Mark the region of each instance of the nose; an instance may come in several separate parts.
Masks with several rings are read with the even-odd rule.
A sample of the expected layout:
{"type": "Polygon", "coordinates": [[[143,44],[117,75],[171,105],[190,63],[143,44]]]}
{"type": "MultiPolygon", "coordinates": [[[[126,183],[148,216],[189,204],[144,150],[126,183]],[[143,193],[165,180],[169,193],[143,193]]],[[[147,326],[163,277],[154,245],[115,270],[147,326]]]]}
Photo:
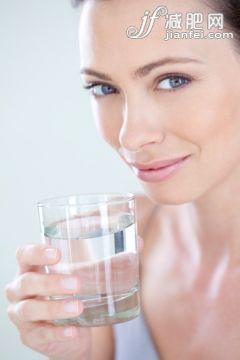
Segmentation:
{"type": "Polygon", "coordinates": [[[146,97],[139,98],[135,97],[127,100],[124,107],[123,112],[123,117],[122,126],[119,135],[119,142],[121,147],[129,151],[137,151],[141,150],[146,146],[150,144],[153,145],[154,143],[158,144],[163,142],[165,137],[165,133],[163,127],[163,123],[161,118],[161,114],[160,105],[157,106],[150,101],[146,99],[146,97]]]}

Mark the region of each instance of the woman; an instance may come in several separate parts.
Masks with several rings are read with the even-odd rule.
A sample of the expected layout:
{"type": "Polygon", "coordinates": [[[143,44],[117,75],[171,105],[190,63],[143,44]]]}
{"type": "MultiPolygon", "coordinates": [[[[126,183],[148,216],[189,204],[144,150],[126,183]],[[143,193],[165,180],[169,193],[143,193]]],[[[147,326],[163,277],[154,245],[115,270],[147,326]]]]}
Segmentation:
{"type": "MultiPolygon", "coordinates": [[[[139,234],[144,238],[144,249],[141,254],[141,298],[144,317],[112,327],[94,328],[54,327],[48,321],[56,318],[74,316],[82,312],[82,303],[49,302],[43,297],[65,291],[66,294],[77,292],[80,285],[78,279],[57,275],[46,275],[41,272],[41,266],[56,263],[61,255],[54,249],[47,248],[42,245],[26,246],[18,250],[19,276],[7,286],[6,293],[11,303],[8,310],[10,318],[18,327],[23,343],[52,359],[113,359],[116,348],[116,358],[129,359],[202,360],[235,360],[240,358],[240,244],[239,197],[240,169],[240,0],[165,0],[168,16],[156,16],[148,35],[140,37],[140,28],[145,16],[150,16],[160,4],[153,0],[108,0],[84,0],[81,5],[80,26],[81,71],[84,84],[90,91],[93,113],[99,132],[135,173],[143,185],[147,195],[138,199],[139,234]],[[163,40],[170,26],[171,14],[182,14],[190,31],[190,20],[195,18],[195,25],[207,34],[210,26],[209,13],[223,13],[225,21],[223,29],[212,28],[213,38],[191,38],[163,40]],[[148,336],[147,350],[143,358],[141,351],[131,356],[131,345],[138,340],[134,337],[139,329],[140,344],[148,336]],[[125,343],[126,355],[121,355],[121,340],[124,333],[129,335],[125,343]],[[234,33],[234,38],[215,38],[226,31],[234,33]],[[131,26],[136,26],[135,31],[126,31],[131,26]]],[[[175,23],[175,30],[180,34],[187,29],[179,29],[179,22],[175,23]]],[[[149,17],[145,24],[145,34],[150,23],[149,17]]]]}

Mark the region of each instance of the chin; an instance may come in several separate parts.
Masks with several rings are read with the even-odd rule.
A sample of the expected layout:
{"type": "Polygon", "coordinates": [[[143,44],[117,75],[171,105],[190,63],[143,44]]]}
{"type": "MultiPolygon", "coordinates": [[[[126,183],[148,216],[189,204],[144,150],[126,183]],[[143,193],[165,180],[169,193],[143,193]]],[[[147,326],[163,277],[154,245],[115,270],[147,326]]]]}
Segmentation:
{"type": "Polygon", "coordinates": [[[189,188],[183,189],[183,187],[179,186],[173,189],[169,189],[163,188],[162,189],[155,187],[150,187],[149,185],[143,184],[142,184],[144,191],[146,195],[153,203],[163,205],[179,205],[191,202],[199,198],[203,195],[201,191],[197,191],[189,190],[189,188]]]}

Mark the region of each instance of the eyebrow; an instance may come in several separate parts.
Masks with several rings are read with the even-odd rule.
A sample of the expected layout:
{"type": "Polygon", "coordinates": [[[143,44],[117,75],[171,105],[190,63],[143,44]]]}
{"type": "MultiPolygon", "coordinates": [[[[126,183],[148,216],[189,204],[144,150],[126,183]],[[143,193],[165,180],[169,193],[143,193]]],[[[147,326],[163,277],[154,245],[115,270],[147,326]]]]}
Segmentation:
{"type": "MultiPolygon", "coordinates": [[[[134,71],[133,76],[133,78],[141,78],[147,76],[152,70],[161,66],[167,65],[170,64],[177,64],[194,63],[203,64],[203,61],[201,61],[197,59],[181,57],[167,57],[148,64],[141,67],[134,71]]],[[[80,74],[84,74],[91,75],[99,78],[103,80],[112,81],[112,80],[107,74],[88,68],[84,68],[80,69],[80,74]]]]}

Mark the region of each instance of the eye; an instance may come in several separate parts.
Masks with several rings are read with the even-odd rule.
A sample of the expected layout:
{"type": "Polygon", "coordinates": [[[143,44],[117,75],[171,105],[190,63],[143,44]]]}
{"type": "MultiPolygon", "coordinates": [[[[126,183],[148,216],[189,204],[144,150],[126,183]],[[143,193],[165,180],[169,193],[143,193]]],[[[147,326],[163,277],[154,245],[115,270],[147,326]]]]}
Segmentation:
{"type": "Polygon", "coordinates": [[[190,82],[191,80],[184,76],[176,75],[172,75],[167,77],[166,77],[158,82],[158,88],[165,90],[173,90],[182,87],[190,82]]]}
{"type": "Polygon", "coordinates": [[[88,90],[89,90],[92,95],[96,97],[103,97],[111,94],[116,93],[116,89],[112,87],[112,86],[108,84],[98,83],[92,83],[83,87],[88,90]]]}

